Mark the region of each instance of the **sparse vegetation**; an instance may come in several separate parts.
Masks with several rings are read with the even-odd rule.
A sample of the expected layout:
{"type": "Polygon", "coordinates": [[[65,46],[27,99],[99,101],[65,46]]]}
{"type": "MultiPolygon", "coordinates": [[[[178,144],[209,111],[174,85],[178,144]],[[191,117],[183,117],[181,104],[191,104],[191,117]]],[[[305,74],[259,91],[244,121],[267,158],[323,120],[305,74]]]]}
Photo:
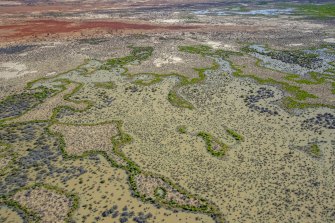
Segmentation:
{"type": "Polygon", "coordinates": [[[310,4],[305,4],[307,5],[302,5],[298,7],[299,11],[304,14],[317,18],[322,18],[335,17],[335,5],[333,4],[324,4],[320,5],[310,4]]]}
{"type": "Polygon", "coordinates": [[[287,75],[285,78],[285,79],[296,82],[296,83],[303,84],[311,85],[312,84],[323,84],[325,82],[325,78],[319,77],[318,78],[318,74],[315,72],[311,72],[310,75],[312,80],[305,79],[301,79],[301,77],[300,76],[295,74],[287,75]]]}

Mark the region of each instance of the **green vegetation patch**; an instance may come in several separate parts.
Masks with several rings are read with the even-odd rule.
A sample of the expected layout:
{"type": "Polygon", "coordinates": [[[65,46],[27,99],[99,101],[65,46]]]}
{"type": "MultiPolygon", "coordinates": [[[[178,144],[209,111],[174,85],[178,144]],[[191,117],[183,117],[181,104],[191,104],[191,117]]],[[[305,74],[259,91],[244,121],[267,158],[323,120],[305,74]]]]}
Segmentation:
{"type": "Polygon", "coordinates": [[[179,51],[184,52],[195,54],[198,54],[204,56],[210,56],[223,58],[228,56],[231,55],[241,55],[240,53],[231,51],[228,51],[220,49],[215,50],[209,46],[205,45],[193,45],[191,46],[179,46],[179,51]]]}
{"type": "Polygon", "coordinates": [[[305,5],[301,5],[297,7],[297,8],[299,12],[316,18],[320,18],[335,17],[335,4],[325,4],[321,5],[311,4],[307,4],[305,5]]]}
{"type": "Polygon", "coordinates": [[[226,132],[230,135],[237,141],[243,141],[244,140],[243,136],[242,136],[233,130],[229,129],[227,129],[226,132]]]}
{"type": "Polygon", "coordinates": [[[179,49],[180,51],[194,54],[199,54],[204,56],[210,54],[212,52],[212,48],[206,45],[195,45],[193,46],[179,46],[179,49]]]}
{"type": "Polygon", "coordinates": [[[139,62],[149,58],[152,54],[153,50],[153,47],[130,47],[132,50],[130,54],[130,55],[120,58],[115,58],[107,60],[107,62],[100,68],[103,69],[107,69],[107,70],[114,67],[121,67],[133,62],[138,61],[140,61],[139,62]]]}
{"type": "Polygon", "coordinates": [[[188,133],[187,132],[187,127],[183,125],[184,126],[179,126],[177,127],[177,131],[182,134],[188,133]]]}
{"type": "Polygon", "coordinates": [[[311,145],[310,149],[309,153],[310,152],[312,156],[316,157],[320,157],[321,155],[321,151],[318,145],[316,144],[312,144],[314,145],[311,145]]]}
{"type": "Polygon", "coordinates": [[[296,86],[289,85],[288,83],[282,82],[278,82],[278,84],[281,84],[283,88],[283,89],[292,94],[296,96],[295,97],[296,99],[301,101],[302,100],[306,100],[308,98],[318,98],[317,96],[310,93],[306,91],[302,90],[301,89],[300,87],[296,86]]]}
{"type": "MultiPolygon", "coordinates": [[[[142,80],[144,79],[135,80],[133,83],[138,85],[147,86],[157,83],[161,81],[162,81],[162,79],[159,74],[150,73],[150,75],[154,78],[148,79],[142,80]]],[[[134,75],[137,76],[138,76],[138,75],[134,75]]],[[[142,74],[138,74],[140,75],[142,74]]]]}
{"type": "Polygon", "coordinates": [[[194,107],[191,103],[184,99],[180,96],[174,91],[171,91],[168,95],[168,100],[173,106],[185,108],[190,109],[194,109],[194,107]]]}
{"type": "Polygon", "coordinates": [[[116,84],[113,82],[97,82],[93,84],[95,85],[94,86],[98,88],[110,89],[114,89],[116,88],[116,84]]]}
{"type": "Polygon", "coordinates": [[[220,157],[224,156],[227,151],[228,147],[228,146],[222,143],[215,139],[214,138],[213,136],[208,133],[204,132],[200,132],[196,135],[202,138],[205,142],[207,149],[208,152],[210,152],[210,154],[216,157],[220,157]]]}
{"type": "Polygon", "coordinates": [[[296,101],[294,98],[290,97],[285,97],[283,100],[283,104],[286,108],[291,109],[296,109],[294,108],[302,109],[309,108],[322,107],[335,108],[335,106],[326,104],[318,103],[307,103],[296,101]]]}
{"type": "Polygon", "coordinates": [[[318,76],[320,76],[319,73],[315,72],[311,72],[309,73],[312,80],[305,79],[301,79],[301,76],[296,74],[290,74],[285,77],[286,80],[293,81],[300,84],[312,85],[313,84],[321,84],[325,82],[325,78],[321,77],[318,76]]]}

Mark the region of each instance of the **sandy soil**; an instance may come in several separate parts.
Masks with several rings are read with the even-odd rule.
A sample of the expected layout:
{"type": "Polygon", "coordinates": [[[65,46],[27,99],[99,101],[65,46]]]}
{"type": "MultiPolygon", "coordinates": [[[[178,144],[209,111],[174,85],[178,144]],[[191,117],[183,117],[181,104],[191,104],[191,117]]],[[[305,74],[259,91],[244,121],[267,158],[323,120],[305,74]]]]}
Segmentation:
{"type": "Polygon", "coordinates": [[[32,210],[40,215],[43,222],[49,223],[58,222],[64,222],[71,207],[71,201],[65,195],[54,192],[54,191],[41,188],[32,189],[27,191],[21,191],[15,194],[13,198],[16,201],[32,210]]]}
{"type": "Polygon", "coordinates": [[[114,148],[111,142],[111,138],[117,134],[118,132],[114,123],[111,124],[107,124],[94,126],[78,126],[56,125],[52,126],[51,130],[55,132],[60,133],[64,135],[64,139],[67,146],[66,148],[66,152],[72,155],[80,155],[85,152],[97,150],[102,151],[110,151],[114,148]]]}
{"type": "Polygon", "coordinates": [[[24,75],[29,74],[35,73],[38,71],[28,71],[27,66],[24,64],[17,63],[11,62],[5,62],[0,64],[0,68],[1,74],[0,78],[6,79],[17,78],[24,75]]]}

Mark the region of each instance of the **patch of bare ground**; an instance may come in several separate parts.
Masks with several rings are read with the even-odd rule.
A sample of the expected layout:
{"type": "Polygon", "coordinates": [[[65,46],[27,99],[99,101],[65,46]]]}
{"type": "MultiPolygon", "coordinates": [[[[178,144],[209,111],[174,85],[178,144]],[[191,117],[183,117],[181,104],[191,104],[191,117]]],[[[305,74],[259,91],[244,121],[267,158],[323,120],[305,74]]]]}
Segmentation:
{"type": "Polygon", "coordinates": [[[128,34],[152,32],[156,32],[188,30],[192,30],[200,28],[199,26],[191,25],[162,25],[140,21],[102,20],[65,20],[43,19],[41,20],[34,20],[8,21],[4,24],[0,24],[0,40],[3,42],[13,42],[24,39],[27,40],[40,39],[52,39],[61,37],[63,39],[66,37],[79,38],[86,36],[103,36],[107,34],[123,34],[128,33],[128,34]],[[88,32],[88,35],[84,34],[88,32]]]}
{"type": "Polygon", "coordinates": [[[56,223],[65,222],[67,215],[71,209],[72,203],[70,199],[64,195],[51,190],[49,190],[42,188],[33,188],[35,189],[30,189],[17,192],[13,197],[13,199],[23,206],[35,212],[41,217],[41,221],[47,223],[56,223]]]}
{"type": "Polygon", "coordinates": [[[180,74],[187,77],[192,78],[198,77],[198,71],[195,70],[195,68],[211,67],[213,61],[209,58],[205,58],[198,55],[181,52],[178,51],[178,46],[172,41],[168,41],[166,42],[162,41],[158,41],[161,47],[160,50],[155,50],[152,55],[149,59],[142,62],[141,65],[129,65],[127,66],[129,73],[133,74],[140,73],[170,74],[180,74]]]}
{"type": "Polygon", "coordinates": [[[85,152],[90,151],[97,151],[95,150],[103,151],[107,151],[112,150],[112,146],[111,137],[117,135],[118,131],[115,124],[109,123],[110,124],[105,124],[90,126],[74,126],[63,124],[56,124],[51,126],[51,131],[56,132],[62,134],[66,145],[65,151],[72,155],[80,155],[85,152]]]}

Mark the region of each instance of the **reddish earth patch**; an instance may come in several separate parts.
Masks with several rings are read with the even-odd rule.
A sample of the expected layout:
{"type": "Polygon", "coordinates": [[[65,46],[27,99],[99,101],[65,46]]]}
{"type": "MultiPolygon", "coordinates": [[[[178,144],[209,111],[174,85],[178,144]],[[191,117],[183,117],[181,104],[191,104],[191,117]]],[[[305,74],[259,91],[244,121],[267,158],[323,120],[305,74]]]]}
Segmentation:
{"type": "MultiPolygon", "coordinates": [[[[87,11],[92,12],[96,10],[103,9],[127,9],[131,8],[133,9],[137,8],[150,7],[155,7],[160,8],[160,7],[185,4],[185,0],[156,0],[134,1],[117,0],[109,1],[92,0],[84,2],[81,0],[75,1],[59,0],[61,1],[53,0],[54,1],[46,0],[32,0],[28,1],[24,0],[17,0],[12,2],[14,3],[18,1],[19,5],[14,4],[2,5],[0,3],[0,16],[7,14],[16,15],[29,14],[34,12],[38,13],[57,12],[70,12],[87,11]]],[[[187,3],[211,2],[211,0],[188,0],[187,3]]]]}
{"type": "Polygon", "coordinates": [[[174,30],[193,29],[200,28],[196,26],[181,26],[175,25],[167,26],[151,24],[129,23],[125,22],[113,21],[81,21],[77,22],[62,20],[32,20],[30,21],[20,22],[12,24],[4,25],[0,25],[0,39],[13,40],[31,36],[36,36],[78,32],[85,30],[100,29],[108,31],[131,30],[174,30]]]}

